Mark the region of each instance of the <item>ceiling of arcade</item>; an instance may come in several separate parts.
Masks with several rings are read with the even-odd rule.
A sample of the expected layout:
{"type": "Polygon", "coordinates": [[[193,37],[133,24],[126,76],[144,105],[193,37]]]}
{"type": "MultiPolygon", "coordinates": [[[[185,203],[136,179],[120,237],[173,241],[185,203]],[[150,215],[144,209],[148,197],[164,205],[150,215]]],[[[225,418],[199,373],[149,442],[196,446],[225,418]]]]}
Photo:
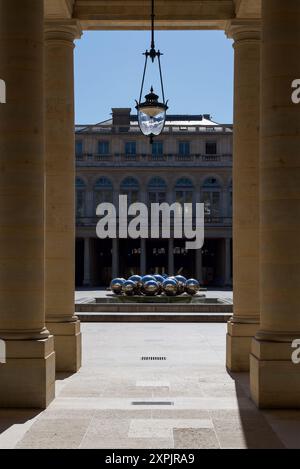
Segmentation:
{"type": "MultiPolygon", "coordinates": [[[[46,18],[55,20],[78,19],[83,30],[136,30],[149,28],[149,14],[150,0],[44,0],[45,4],[46,18]]],[[[233,19],[260,19],[261,0],[156,0],[156,29],[226,29],[227,22],[233,19]]]]}

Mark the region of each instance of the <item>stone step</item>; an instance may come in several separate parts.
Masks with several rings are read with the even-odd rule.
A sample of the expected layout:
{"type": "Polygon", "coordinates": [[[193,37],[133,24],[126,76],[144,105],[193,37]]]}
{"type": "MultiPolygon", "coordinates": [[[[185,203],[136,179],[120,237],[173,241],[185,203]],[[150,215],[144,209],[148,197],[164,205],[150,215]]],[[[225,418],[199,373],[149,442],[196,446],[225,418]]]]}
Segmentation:
{"type": "Polygon", "coordinates": [[[132,312],[131,313],[121,312],[114,313],[110,312],[83,312],[79,313],[76,313],[81,322],[168,322],[172,323],[179,322],[194,322],[196,323],[200,322],[207,323],[226,323],[231,317],[233,313],[211,313],[207,312],[203,313],[188,313],[160,312],[146,313],[140,312],[136,313],[132,312]]]}
{"type": "Polygon", "coordinates": [[[198,313],[233,313],[233,304],[228,304],[216,303],[208,304],[178,303],[166,304],[150,303],[80,303],[82,304],[75,303],[75,309],[76,313],[83,313],[87,312],[94,313],[165,313],[179,313],[183,314],[198,313]]]}

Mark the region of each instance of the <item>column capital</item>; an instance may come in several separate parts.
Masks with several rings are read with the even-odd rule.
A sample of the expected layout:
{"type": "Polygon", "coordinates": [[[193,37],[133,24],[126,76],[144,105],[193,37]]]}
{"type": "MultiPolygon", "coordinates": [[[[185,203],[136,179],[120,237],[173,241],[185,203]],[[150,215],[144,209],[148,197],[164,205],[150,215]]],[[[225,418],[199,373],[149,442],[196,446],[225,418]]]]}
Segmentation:
{"type": "Polygon", "coordinates": [[[45,38],[46,42],[49,41],[65,41],[73,43],[74,39],[80,39],[82,35],[82,30],[79,21],[75,20],[47,20],[44,24],[45,38]]]}
{"type": "Polygon", "coordinates": [[[243,20],[237,19],[228,22],[225,32],[228,38],[233,39],[235,43],[242,42],[248,42],[257,41],[261,39],[261,20],[243,20]]]}

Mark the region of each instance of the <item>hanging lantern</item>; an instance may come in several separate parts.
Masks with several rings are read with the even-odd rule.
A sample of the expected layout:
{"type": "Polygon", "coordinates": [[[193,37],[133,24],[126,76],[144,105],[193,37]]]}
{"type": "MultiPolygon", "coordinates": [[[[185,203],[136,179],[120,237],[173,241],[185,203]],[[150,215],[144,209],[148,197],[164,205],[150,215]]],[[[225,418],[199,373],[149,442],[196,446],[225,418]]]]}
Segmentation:
{"type": "Polygon", "coordinates": [[[139,102],[136,101],[136,107],[138,114],[138,121],[141,132],[145,135],[150,137],[150,143],[153,143],[153,137],[161,134],[164,128],[166,117],[166,112],[168,108],[167,103],[165,100],[160,58],[162,54],[160,51],[155,49],[154,32],[154,23],[155,19],[154,8],[154,0],[152,0],[152,12],[151,16],[152,30],[151,48],[144,53],[145,57],[145,62],[141,88],[139,102]],[[154,93],[153,87],[151,87],[150,93],[145,96],[145,101],[142,103],[142,98],[147,67],[149,57],[154,64],[156,57],[158,62],[162,96],[162,102],[159,101],[159,96],[154,93]]]}

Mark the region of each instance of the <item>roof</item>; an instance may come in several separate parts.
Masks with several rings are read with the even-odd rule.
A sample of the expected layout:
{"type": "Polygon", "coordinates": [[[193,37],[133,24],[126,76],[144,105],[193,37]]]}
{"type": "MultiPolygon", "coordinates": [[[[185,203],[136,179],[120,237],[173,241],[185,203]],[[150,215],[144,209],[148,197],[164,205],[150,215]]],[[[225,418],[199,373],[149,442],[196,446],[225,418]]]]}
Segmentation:
{"type": "MultiPolygon", "coordinates": [[[[177,115],[167,114],[165,126],[168,127],[180,127],[181,131],[185,128],[194,127],[227,127],[227,131],[231,131],[232,125],[230,124],[221,124],[213,121],[209,114],[197,115],[181,114],[183,115],[175,114],[177,115]]],[[[103,132],[113,126],[113,119],[111,118],[100,122],[96,124],[80,125],[76,125],[75,131],[78,133],[83,132],[100,131],[100,128],[103,132]]],[[[137,115],[130,114],[130,127],[134,130],[138,125],[138,120],[137,115]]]]}

